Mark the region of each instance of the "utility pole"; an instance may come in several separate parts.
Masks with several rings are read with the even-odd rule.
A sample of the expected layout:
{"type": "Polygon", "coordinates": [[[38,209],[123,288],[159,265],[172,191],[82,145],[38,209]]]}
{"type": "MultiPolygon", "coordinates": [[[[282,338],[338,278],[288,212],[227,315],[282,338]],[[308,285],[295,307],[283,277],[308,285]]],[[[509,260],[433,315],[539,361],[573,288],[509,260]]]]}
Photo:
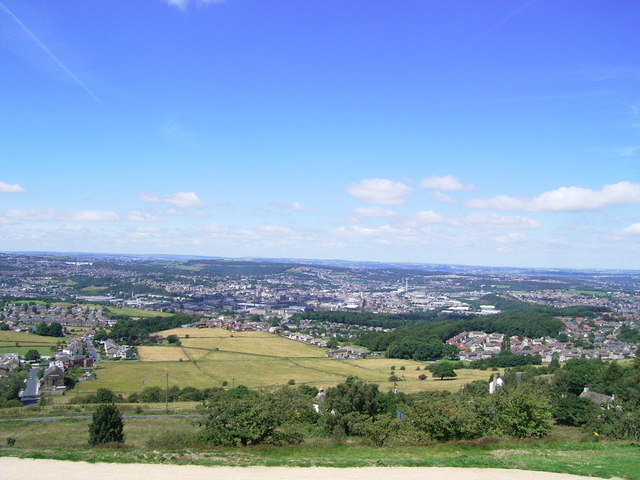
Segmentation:
{"type": "Polygon", "coordinates": [[[169,374],[167,370],[166,375],[166,384],[165,399],[166,413],[168,413],[168,399],[169,381],[169,374]]]}

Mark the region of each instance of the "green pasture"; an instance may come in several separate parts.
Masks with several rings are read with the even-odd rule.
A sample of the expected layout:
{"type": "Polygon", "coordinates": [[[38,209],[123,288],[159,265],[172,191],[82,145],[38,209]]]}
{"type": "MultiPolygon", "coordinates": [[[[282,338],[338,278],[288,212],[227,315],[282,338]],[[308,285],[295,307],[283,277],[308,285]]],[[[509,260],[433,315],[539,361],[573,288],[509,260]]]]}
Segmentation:
{"type": "Polygon", "coordinates": [[[20,342],[20,344],[40,344],[55,345],[59,341],[65,339],[61,337],[53,337],[41,336],[25,332],[4,331],[0,331],[0,344],[20,342]]]}
{"type": "Polygon", "coordinates": [[[590,295],[597,296],[608,296],[607,292],[591,290],[569,290],[565,293],[574,294],[590,295]]]}
{"type": "MultiPolygon", "coordinates": [[[[167,438],[181,439],[197,430],[192,419],[158,417],[149,418],[125,418],[125,445],[121,448],[91,447],[87,444],[89,419],[73,419],[51,422],[28,422],[16,420],[0,422],[0,438],[15,438],[15,444],[9,448],[4,441],[0,446],[0,456],[117,463],[151,463],[238,466],[262,465],[269,466],[298,466],[353,467],[376,466],[396,467],[407,466],[498,468],[566,473],[601,478],[622,478],[631,480],[640,478],[640,448],[637,443],[617,441],[597,441],[576,429],[557,427],[549,437],[537,440],[487,439],[480,441],[435,443],[428,445],[411,445],[400,447],[375,447],[364,445],[356,439],[350,439],[343,443],[334,443],[328,438],[306,435],[305,444],[290,446],[258,446],[242,448],[219,448],[202,445],[186,447],[175,443],[167,445],[167,438]]],[[[127,409],[124,415],[132,415],[127,409]]]]}
{"type": "Polygon", "coordinates": [[[41,356],[47,356],[52,355],[52,352],[50,346],[42,345],[33,345],[35,346],[23,347],[24,346],[18,347],[10,347],[0,346],[0,354],[10,353],[19,355],[24,356],[28,351],[33,350],[37,350],[41,356]]]}
{"type": "Polygon", "coordinates": [[[51,346],[56,346],[61,341],[67,341],[63,338],[59,337],[51,337],[41,336],[24,332],[0,331],[0,353],[15,353],[23,355],[28,351],[32,349],[37,350],[42,355],[51,355],[51,346]]]}

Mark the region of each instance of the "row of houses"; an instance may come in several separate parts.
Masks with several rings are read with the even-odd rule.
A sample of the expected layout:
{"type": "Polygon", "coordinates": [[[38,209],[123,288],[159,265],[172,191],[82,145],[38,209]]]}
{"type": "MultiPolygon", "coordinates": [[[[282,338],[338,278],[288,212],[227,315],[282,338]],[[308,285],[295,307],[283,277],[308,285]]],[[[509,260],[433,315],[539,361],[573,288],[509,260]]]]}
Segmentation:
{"type": "Polygon", "coordinates": [[[113,339],[108,339],[99,343],[103,344],[102,345],[104,354],[107,358],[128,360],[136,358],[136,353],[135,349],[129,346],[125,345],[118,345],[113,339]]]}
{"type": "Polygon", "coordinates": [[[359,349],[347,346],[335,349],[329,350],[326,354],[327,357],[341,359],[360,359],[365,357],[371,353],[369,350],[363,349],[359,349]]]}
{"type": "MultiPolygon", "coordinates": [[[[613,340],[606,340],[597,348],[588,349],[577,347],[571,342],[560,342],[550,337],[532,338],[513,336],[508,338],[511,353],[522,355],[540,355],[543,362],[549,363],[555,358],[564,361],[576,358],[597,358],[605,360],[618,360],[629,357],[636,357],[637,346],[613,340]]],[[[463,332],[446,341],[446,343],[457,346],[461,351],[459,355],[460,360],[473,361],[487,359],[500,352],[506,344],[504,335],[495,333],[489,334],[482,332],[463,332]]]]}
{"type": "Polygon", "coordinates": [[[302,342],[311,345],[319,347],[326,348],[327,346],[327,341],[321,338],[314,337],[314,336],[298,332],[282,332],[284,337],[296,341],[302,342]]]}

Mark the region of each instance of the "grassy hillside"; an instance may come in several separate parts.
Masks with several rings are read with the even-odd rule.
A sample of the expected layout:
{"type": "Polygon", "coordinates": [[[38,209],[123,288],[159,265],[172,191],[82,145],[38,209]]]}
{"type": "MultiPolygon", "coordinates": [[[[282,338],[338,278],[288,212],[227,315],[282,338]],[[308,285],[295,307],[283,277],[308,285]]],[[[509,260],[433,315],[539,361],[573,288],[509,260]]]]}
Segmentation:
{"type": "Polygon", "coordinates": [[[284,338],[274,334],[259,332],[232,332],[221,328],[191,329],[177,328],[160,332],[164,337],[174,334],[179,337],[183,348],[197,358],[202,354],[198,350],[212,350],[217,349],[221,351],[281,357],[324,357],[324,350],[310,345],[284,338]]]}
{"type": "Polygon", "coordinates": [[[153,417],[155,418],[125,418],[125,447],[116,449],[87,446],[89,419],[79,419],[54,422],[34,422],[14,421],[0,422],[0,438],[16,438],[15,446],[0,445],[0,456],[10,456],[113,463],[147,463],[244,466],[248,465],[354,467],[369,466],[421,466],[511,468],[566,473],[603,478],[640,479],[640,457],[637,445],[627,442],[595,442],[575,429],[559,427],[546,439],[525,441],[487,439],[484,443],[464,442],[447,442],[423,446],[385,447],[373,447],[354,442],[332,445],[322,438],[311,438],[304,444],[293,447],[257,446],[246,448],[185,448],[178,445],[168,448],[162,444],[162,437],[168,434],[175,438],[194,431],[193,419],[153,417]]]}
{"type": "Polygon", "coordinates": [[[64,338],[54,337],[46,337],[23,332],[4,331],[0,331],[0,353],[15,353],[23,355],[28,351],[32,349],[38,350],[41,355],[51,355],[51,346],[55,346],[61,340],[65,340],[64,338]]]}
{"type": "Polygon", "coordinates": [[[318,387],[326,387],[340,383],[350,376],[356,376],[364,380],[380,384],[382,391],[392,389],[395,383],[388,381],[394,366],[395,375],[403,379],[396,384],[399,389],[408,393],[426,390],[442,390],[457,391],[462,385],[478,379],[487,380],[490,374],[486,371],[472,370],[459,370],[457,379],[443,381],[432,379],[430,373],[423,370],[427,363],[410,360],[375,358],[356,360],[341,360],[326,358],[322,349],[267,333],[255,332],[232,332],[222,329],[185,329],[179,328],[160,332],[165,336],[173,334],[180,336],[181,347],[164,345],[139,347],[139,361],[102,361],[97,370],[97,380],[80,385],[80,394],[94,392],[99,388],[105,387],[125,396],[151,386],[165,387],[167,373],[171,384],[183,388],[189,386],[200,388],[220,386],[226,381],[230,385],[244,384],[249,387],[284,385],[290,380],[318,387]],[[426,380],[417,379],[420,374],[428,375],[426,380]]]}

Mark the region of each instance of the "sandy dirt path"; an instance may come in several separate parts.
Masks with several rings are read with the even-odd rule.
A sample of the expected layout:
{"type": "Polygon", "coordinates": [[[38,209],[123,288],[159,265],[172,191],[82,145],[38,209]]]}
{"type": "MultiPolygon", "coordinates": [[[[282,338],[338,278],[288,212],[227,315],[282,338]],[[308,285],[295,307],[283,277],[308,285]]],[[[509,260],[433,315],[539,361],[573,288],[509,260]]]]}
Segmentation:
{"type": "Polygon", "coordinates": [[[288,467],[212,467],[145,464],[117,464],[74,462],[51,460],[38,460],[4,457],[0,459],[0,480],[7,480],[142,480],[346,480],[575,480],[589,478],[575,475],[515,470],[462,468],[382,467],[342,468],[332,468],[316,467],[310,468],[288,467]]]}

